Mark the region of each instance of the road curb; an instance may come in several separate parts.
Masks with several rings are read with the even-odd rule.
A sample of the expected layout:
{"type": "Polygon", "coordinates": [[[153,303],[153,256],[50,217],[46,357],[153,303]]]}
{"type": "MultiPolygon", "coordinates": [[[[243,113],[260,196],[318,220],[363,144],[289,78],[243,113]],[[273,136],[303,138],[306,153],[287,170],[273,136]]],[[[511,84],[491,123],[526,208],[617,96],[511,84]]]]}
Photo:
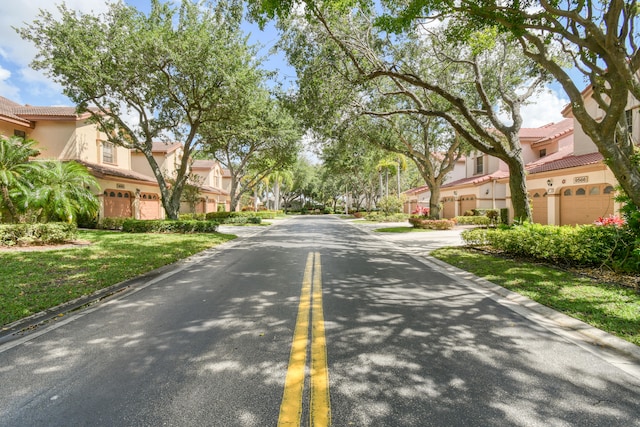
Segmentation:
{"type": "Polygon", "coordinates": [[[545,328],[572,341],[587,350],[608,361],[628,373],[640,379],[640,347],[579,320],[564,314],[480,277],[439,260],[425,253],[417,254],[408,251],[400,245],[366,228],[350,222],[352,226],[392,246],[397,250],[403,252],[419,262],[429,266],[459,283],[472,289],[484,291],[485,295],[523,317],[531,319],[545,328]]]}

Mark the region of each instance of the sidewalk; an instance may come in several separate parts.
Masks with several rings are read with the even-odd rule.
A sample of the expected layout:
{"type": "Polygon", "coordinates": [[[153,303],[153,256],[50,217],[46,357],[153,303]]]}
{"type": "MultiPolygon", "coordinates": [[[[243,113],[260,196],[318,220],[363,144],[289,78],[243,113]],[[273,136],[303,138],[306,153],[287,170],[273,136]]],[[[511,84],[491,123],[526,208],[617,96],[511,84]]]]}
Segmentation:
{"type": "Polygon", "coordinates": [[[377,236],[385,240],[393,242],[398,245],[409,250],[415,255],[427,255],[432,251],[439,248],[451,246],[463,246],[464,242],[461,237],[461,233],[466,229],[473,228],[468,226],[457,226],[451,230],[426,230],[422,232],[393,233],[389,232],[375,232],[376,229],[392,227],[412,227],[409,222],[372,223],[359,219],[347,221],[359,228],[373,233],[377,236]]]}

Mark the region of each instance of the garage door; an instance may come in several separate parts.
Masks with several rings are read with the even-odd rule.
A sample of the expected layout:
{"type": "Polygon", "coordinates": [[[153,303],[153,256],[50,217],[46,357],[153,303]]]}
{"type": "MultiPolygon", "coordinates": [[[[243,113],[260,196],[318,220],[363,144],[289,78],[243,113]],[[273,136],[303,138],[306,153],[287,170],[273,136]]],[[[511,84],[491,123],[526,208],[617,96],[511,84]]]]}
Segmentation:
{"type": "Polygon", "coordinates": [[[464,215],[469,211],[475,210],[477,206],[476,201],[476,199],[474,195],[467,195],[465,196],[461,196],[460,199],[460,215],[464,215]]]}
{"type": "Polygon", "coordinates": [[[614,190],[613,186],[606,184],[599,184],[597,185],[586,185],[567,187],[561,190],[560,221],[561,225],[591,224],[599,218],[613,214],[614,208],[614,190]]]}
{"type": "Polygon", "coordinates": [[[531,206],[533,219],[533,223],[544,224],[548,224],[548,202],[547,193],[545,189],[538,190],[533,190],[529,192],[529,198],[531,206]]]}
{"type": "Polygon", "coordinates": [[[140,219],[160,219],[160,199],[158,194],[152,193],[140,193],[140,219]]]}
{"type": "Polygon", "coordinates": [[[108,218],[128,218],[132,216],[131,192],[120,190],[105,190],[103,194],[104,210],[104,216],[108,218]]]}
{"type": "Polygon", "coordinates": [[[443,204],[442,217],[446,219],[451,219],[455,217],[455,199],[452,197],[448,197],[442,199],[443,204]]]}

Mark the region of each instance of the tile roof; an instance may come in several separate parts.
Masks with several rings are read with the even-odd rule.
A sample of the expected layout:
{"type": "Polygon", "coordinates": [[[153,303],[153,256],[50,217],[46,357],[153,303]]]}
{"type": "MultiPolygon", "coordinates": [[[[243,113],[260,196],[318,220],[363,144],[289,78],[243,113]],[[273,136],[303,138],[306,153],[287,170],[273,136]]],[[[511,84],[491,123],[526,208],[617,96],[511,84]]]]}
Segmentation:
{"type": "Polygon", "coordinates": [[[199,187],[200,189],[210,193],[212,193],[220,195],[229,195],[229,192],[226,191],[221,189],[204,185],[203,185],[199,187]]]}
{"type": "Polygon", "coordinates": [[[125,170],[89,162],[81,160],[74,160],[77,162],[85,166],[93,173],[100,175],[113,176],[115,177],[131,179],[145,182],[157,184],[157,180],[153,177],[150,177],[134,171],[129,170],[125,170]]]}
{"type": "Polygon", "coordinates": [[[214,160],[194,160],[192,165],[192,169],[211,169],[215,166],[217,162],[214,160]]]}
{"type": "Polygon", "coordinates": [[[503,171],[499,170],[497,171],[486,175],[464,178],[442,185],[441,188],[446,188],[458,186],[462,185],[471,184],[475,185],[492,180],[505,178],[509,176],[509,171],[503,171]]]}
{"type": "Polygon", "coordinates": [[[4,116],[11,119],[20,121],[28,126],[32,126],[32,121],[41,118],[73,119],[75,120],[89,117],[89,113],[78,114],[75,107],[61,106],[39,106],[21,105],[6,98],[0,96],[0,115],[4,116]]]}
{"type": "Polygon", "coordinates": [[[550,123],[537,128],[521,128],[519,134],[520,138],[532,140],[532,144],[539,144],[546,141],[552,140],[564,135],[568,134],[573,131],[573,119],[564,119],[557,123],[550,123]]]}
{"type": "Polygon", "coordinates": [[[157,141],[152,143],[152,152],[171,153],[175,151],[183,146],[183,144],[179,142],[167,142],[157,141]]]}
{"type": "Polygon", "coordinates": [[[570,168],[588,165],[601,163],[604,157],[598,152],[576,156],[571,154],[557,160],[548,162],[535,166],[528,170],[528,174],[532,174],[570,168]]]}

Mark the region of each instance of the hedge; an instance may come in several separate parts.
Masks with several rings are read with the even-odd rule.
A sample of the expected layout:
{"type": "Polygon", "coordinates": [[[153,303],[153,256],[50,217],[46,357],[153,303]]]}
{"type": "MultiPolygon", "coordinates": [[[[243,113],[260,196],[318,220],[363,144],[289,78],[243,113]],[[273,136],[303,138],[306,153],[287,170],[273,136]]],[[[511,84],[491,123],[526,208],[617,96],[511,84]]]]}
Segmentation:
{"type": "Polygon", "coordinates": [[[125,232],[136,233],[212,233],[218,230],[219,223],[215,221],[181,220],[142,220],[128,219],[124,221],[122,230],[125,232]]]}
{"type": "Polygon", "coordinates": [[[409,216],[406,214],[398,213],[386,214],[380,211],[374,211],[372,212],[364,213],[364,218],[369,221],[386,222],[402,222],[407,221],[409,216]]]}
{"type": "Polygon", "coordinates": [[[607,265],[617,270],[632,271],[640,271],[640,247],[633,234],[628,229],[612,226],[583,225],[574,227],[570,226],[555,226],[525,223],[521,225],[508,228],[488,229],[476,229],[463,231],[461,235],[466,244],[473,246],[488,246],[510,254],[560,264],[595,266],[607,265]]]}
{"type": "Polygon", "coordinates": [[[439,220],[427,219],[416,217],[410,217],[409,221],[413,226],[415,228],[424,229],[445,230],[449,230],[454,228],[456,222],[449,220],[439,220]]]}
{"type": "Polygon", "coordinates": [[[227,223],[255,223],[259,224],[264,219],[274,219],[276,216],[276,212],[272,211],[261,211],[255,212],[251,211],[237,212],[227,212],[224,211],[220,212],[211,212],[206,214],[206,220],[215,220],[222,224],[227,223]],[[236,218],[248,218],[244,222],[236,218]]]}
{"type": "Polygon", "coordinates": [[[462,225],[472,225],[487,226],[491,224],[491,219],[486,216],[458,216],[454,218],[455,223],[462,225]]]}
{"type": "Polygon", "coordinates": [[[77,238],[77,227],[75,224],[63,223],[36,223],[34,224],[0,224],[0,246],[23,246],[34,245],[57,244],[72,241],[77,238]]]}

